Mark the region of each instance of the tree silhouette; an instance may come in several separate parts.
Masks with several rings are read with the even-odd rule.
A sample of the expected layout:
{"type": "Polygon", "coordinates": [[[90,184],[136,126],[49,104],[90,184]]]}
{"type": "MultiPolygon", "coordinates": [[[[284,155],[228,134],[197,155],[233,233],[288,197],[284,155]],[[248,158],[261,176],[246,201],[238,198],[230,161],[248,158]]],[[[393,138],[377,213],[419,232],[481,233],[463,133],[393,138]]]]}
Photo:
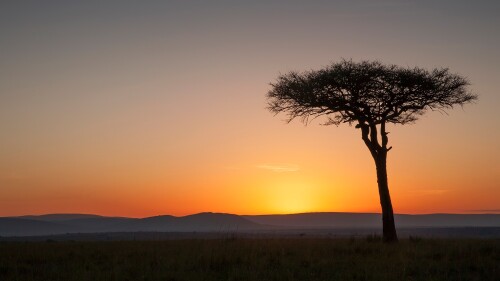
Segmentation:
{"type": "Polygon", "coordinates": [[[272,88],[267,94],[269,110],[274,113],[287,113],[288,122],[299,117],[306,125],[311,120],[324,115],[327,119],[326,125],[346,123],[355,125],[361,132],[361,137],[368,148],[375,162],[382,215],[384,240],[388,242],[397,241],[393,210],[388,187],[386,163],[388,151],[393,147],[388,147],[388,135],[386,123],[403,124],[412,123],[428,110],[444,111],[476,100],[477,96],[466,89],[469,84],[466,78],[450,72],[445,68],[430,71],[420,68],[405,68],[394,65],[385,65],[377,61],[354,62],[350,60],[344,60],[320,70],[303,72],[291,72],[279,76],[276,82],[271,84],[272,88]]]}

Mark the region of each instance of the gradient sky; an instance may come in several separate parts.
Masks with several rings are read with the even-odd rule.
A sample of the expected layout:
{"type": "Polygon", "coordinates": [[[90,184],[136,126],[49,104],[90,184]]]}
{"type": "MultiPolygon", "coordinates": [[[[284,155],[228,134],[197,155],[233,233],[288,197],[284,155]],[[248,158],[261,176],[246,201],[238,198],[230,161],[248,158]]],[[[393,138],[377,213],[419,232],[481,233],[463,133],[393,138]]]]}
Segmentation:
{"type": "Polygon", "coordinates": [[[471,90],[481,98],[476,104],[454,109],[448,115],[431,111],[413,125],[389,126],[391,150],[388,161],[389,185],[396,213],[455,213],[500,212],[500,100],[499,89],[500,67],[500,5],[497,1],[96,1],[0,1],[0,216],[67,212],[139,217],[163,214],[182,215],[205,211],[251,214],[321,211],[380,212],[374,163],[357,130],[348,126],[320,126],[318,121],[306,126],[298,122],[285,125],[284,116],[274,116],[266,110],[266,93],[278,75],[293,70],[317,69],[342,58],[378,60],[387,63],[428,68],[446,67],[471,79],[471,90]]]}

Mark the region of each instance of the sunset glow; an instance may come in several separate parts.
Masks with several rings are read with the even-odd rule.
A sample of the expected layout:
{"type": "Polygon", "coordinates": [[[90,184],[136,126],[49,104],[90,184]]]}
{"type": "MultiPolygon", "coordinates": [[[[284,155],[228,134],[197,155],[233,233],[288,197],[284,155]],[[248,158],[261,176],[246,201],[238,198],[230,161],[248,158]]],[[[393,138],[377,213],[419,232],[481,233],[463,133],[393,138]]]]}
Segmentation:
{"type": "Polygon", "coordinates": [[[57,213],[89,213],[113,216],[145,217],[163,214],[184,215],[202,212],[219,212],[239,214],[277,214],[309,212],[381,212],[374,163],[361,138],[360,131],[346,124],[339,126],[321,126],[322,120],[315,120],[306,126],[298,122],[286,123],[283,116],[274,116],[266,108],[266,93],[279,73],[317,69],[341,58],[374,59],[403,66],[446,67],[471,79],[471,91],[479,95],[479,102],[444,113],[430,111],[414,124],[389,127],[391,150],[388,157],[388,178],[395,213],[500,213],[500,158],[499,93],[500,61],[499,10],[466,1],[423,2],[393,1],[375,4],[370,1],[279,1],[155,1],[145,3],[104,1],[34,2],[24,4],[13,1],[0,3],[0,135],[0,216],[57,213]]]}

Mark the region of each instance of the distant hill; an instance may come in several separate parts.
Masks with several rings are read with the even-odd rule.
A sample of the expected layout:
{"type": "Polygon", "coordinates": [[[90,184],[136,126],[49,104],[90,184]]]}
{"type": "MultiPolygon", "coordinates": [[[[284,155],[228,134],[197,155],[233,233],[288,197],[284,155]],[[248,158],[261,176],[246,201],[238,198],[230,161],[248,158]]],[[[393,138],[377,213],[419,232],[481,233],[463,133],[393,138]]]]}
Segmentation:
{"type": "Polygon", "coordinates": [[[45,235],[49,235],[74,232],[77,230],[72,227],[73,226],[39,220],[17,218],[3,217],[0,220],[0,236],[26,236],[45,235]]]}
{"type": "Polygon", "coordinates": [[[395,215],[395,220],[399,227],[500,227],[500,214],[440,214],[418,215],[401,215],[395,215]]]}
{"type": "Polygon", "coordinates": [[[43,221],[55,222],[75,219],[96,218],[102,218],[102,216],[89,214],[47,214],[43,215],[29,215],[16,217],[16,218],[29,219],[43,221]]]}
{"type": "MultiPolygon", "coordinates": [[[[36,216],[0,217],[0,236],[36,236],[62,234],[89,233],[161,232],[182,233],[190,232],[223,233],[245,232],[250,233],[261,232],[283,233],[287,231],[312,230],[316,232],[321,229],[333,230],[339,233],[355,233],[357,228],[373,232],[381,229],[381,215],[376,213],[310,213],[283,215],[261,215],[243,216],[221,213],[200,213],[192,215],[178,217],[166,215],[143,218],[109,217],[87,214],[55,214],[36,216]]],[[[413,215],[395,214],[396,225],[399,229],[410,228],[430,229],[437,228],[459,228],[500,227],[500,214],[443,214],[413,215]]]]}
{"type": "MultiPolygon", "coordinates": [[[[381,223],[382,219],[381,214],[375,213],[353,213],[331,212],[325,212],[323,213],[306,213],[283,215],[265,215],[243,216],[245,218],[258,224],[303,228],[381,228],[381,223]]],[[[395,214],[396,227],[400,228],[409,227],[413,228],[418,227],[500,227],[500,214],[439,214],[419,215],[395,214]]]]}
{"type": "Polygon", "coordinates": [[[340,213],[327,212],[323,213],[306,213],[277,215],[264,215],[242,216],[245,218],[256,223],[267,225],[298,228],[376,228],[381,227],[381,215],[374,213],[340,213]]]}
{"type": "Polygon", "coordinates": [[[263,229],[263,226],[237,215],[218,213],[201,213],[180,217],[176,217],[167,215],[144,218],[140,219],[120,217],[106,217],[94,215],[56,214],[37,216],[5,217],[0,218],[0,236],[23,236],[46,235],[74,233],[93,233],[116,232],[229,232],[246,231],[263,229]]]}

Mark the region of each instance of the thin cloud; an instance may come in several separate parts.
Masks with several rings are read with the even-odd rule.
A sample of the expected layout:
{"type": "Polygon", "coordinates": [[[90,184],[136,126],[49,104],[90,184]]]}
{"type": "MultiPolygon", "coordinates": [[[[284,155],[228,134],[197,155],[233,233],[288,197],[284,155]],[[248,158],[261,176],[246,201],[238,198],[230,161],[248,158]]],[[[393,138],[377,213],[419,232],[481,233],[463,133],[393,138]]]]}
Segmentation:
{"type": "Polygon", "coordinates": [[[271,164],[266,163],[262,164],[255,166],[260,169],[263,169],[275,172],[295,172],[299,170],[299,166],[298,165],[290,164],[271,164]]]}

